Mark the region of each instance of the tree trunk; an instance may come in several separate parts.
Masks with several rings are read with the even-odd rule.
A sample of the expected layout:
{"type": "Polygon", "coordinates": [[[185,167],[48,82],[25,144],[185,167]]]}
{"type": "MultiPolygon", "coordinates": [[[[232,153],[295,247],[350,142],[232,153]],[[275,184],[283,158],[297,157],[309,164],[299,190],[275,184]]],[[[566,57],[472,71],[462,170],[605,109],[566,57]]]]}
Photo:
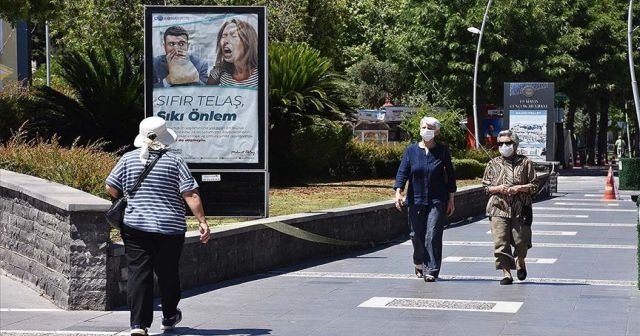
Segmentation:
{"type": "Polygon", "coordinates": [[[271,180],[274,184],[283,185],[295,182],[295,170],[291,169],[292,153],[292,145],[294,128],[290,120],[285,118],[275,121],[269,132],[269,167],[271,180]]]}
{"type": "Polygon", "coordinates": [[[574,164],[576,159],[577,151],[576,137],[575,130],[575,116],[577,108],[576,104],[572,100],[567,104],[566,115],[566,129],[570,131],[571,137],[571,144],[573,156],[574,164]]]}
{"type": "Polygon", "coordinates": [[[586,139],[587,153],[586,163],[590,165],[595,165],[595,148],[597,128],[597,105],[596,107],[597,99],[589,98],[585,107],[586,113],[588,117],[588,123],[586,139]]]}
{"type": "Polygon", "coordinates": [[[598,134],[597,142],[598,160],[598,164],[602,165],[606,164],[607,160],[608,151],[607,144],[608,116],[609,112],[610,98],[609,93],[604,93],[600,98],[599,105],[600,111],[599,111],[598,134]]]}

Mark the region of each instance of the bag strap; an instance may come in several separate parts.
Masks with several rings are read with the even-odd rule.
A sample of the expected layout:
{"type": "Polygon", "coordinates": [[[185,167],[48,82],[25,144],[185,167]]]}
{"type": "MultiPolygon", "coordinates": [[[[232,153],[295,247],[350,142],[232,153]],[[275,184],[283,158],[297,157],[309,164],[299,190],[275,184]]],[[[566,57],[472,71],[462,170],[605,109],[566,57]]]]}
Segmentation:
{"type": "Polygon", "coordinates": [[[167,150],[161,150],[157,157],[147,165],[143,171],[139,176],[136,181],[136,182],[129,193],[125,193],[125,197],[131,197],[131,196],[135,191],[150,172],[151,170],[166,151],[167,150]]]}

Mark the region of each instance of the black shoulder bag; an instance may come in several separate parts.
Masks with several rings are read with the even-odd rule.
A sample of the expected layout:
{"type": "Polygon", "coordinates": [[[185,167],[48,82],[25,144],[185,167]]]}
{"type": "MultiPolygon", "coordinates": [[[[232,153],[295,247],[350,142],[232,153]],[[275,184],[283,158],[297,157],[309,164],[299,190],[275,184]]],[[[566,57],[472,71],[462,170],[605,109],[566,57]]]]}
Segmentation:
{"type": "Polygon", "coordinates": [[[112,205],[105,213],[105,217],[108,223],[114,228],[120,230],[123,224],[124,215],[128,200],[139,186],[160,158],[165,152],[163,149],[159,154],[150,164],[148,164],[138,178],[136,182],[130,192],[123,191],[123,196],[113,201],[112,205]]]}

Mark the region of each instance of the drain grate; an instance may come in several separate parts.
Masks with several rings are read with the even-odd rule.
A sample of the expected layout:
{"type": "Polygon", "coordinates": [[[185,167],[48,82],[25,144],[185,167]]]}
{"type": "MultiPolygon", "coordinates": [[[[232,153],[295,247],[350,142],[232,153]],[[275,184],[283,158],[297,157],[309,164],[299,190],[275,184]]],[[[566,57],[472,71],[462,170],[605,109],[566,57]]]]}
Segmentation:
{"type": "Polygon", "coordinates": [[[409,298],[374,297],[359,305],[358,307],[375,308],[416,309],[439,310],[471,311],[476,312],[511,313],[516,313],[522,305],[522,302],[492,301],[463,300],[443,299],[409,298]]]}
{"type": "Polygon", "coordinates": [[[482,310],[487,311],[493,309],[496,305],[496,303],[490,302],[459,301],[449,300],[422,299],[395,299],[385,305],[388,307],[408,308],[437,309],[466,310],[482,310]]]}

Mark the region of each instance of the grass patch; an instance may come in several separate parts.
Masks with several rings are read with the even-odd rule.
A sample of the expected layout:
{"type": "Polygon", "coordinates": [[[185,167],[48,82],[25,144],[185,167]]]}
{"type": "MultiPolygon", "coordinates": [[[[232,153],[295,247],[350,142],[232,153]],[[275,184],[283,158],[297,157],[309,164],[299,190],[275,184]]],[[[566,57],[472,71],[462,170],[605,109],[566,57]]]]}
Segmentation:
{"type": "MultiPolygon", "coordinates": [[[[299,213],[319,211],[332,208],[345,207],[360,204],[370,203],[394,199],[393,189],[394,179],[365,179],[358,180],[335,182],[313,182],[302,186],[284,187],[271,187],[269,194],[269,217],[299,213]]],[[[228,225],[253,219],[241,217],[208,217],[208,223],[212,226],[228,225]]],[[[480,178],[465,180],[457,180],[458,187],[481,184],[480,178]]],[[[198,224],[194,217],[188,217],[187,222],[189,230],[196,229],[198,224]]]]}

